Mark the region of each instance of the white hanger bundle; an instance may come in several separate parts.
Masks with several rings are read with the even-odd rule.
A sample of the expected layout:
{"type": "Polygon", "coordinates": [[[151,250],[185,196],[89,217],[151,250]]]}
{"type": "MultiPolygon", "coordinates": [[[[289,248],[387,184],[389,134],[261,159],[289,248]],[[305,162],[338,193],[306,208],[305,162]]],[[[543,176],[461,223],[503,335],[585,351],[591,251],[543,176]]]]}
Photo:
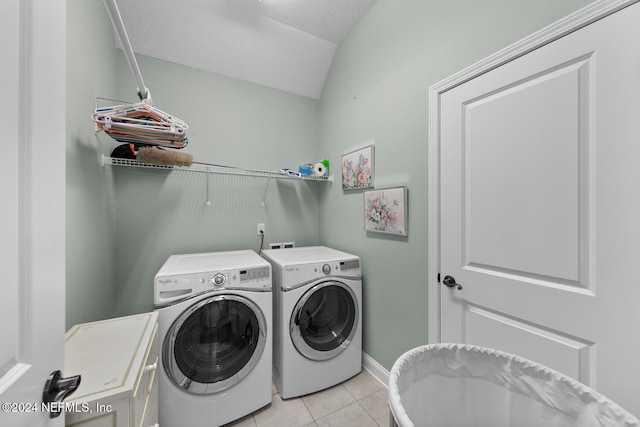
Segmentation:
{"type": "Polygon", "coordinates": [[[145,99],[138,103],[121,105],[96,109],[92,117],[98,128],[119,142],[143,145],[152,145],[176,148],[183,148],[188,144],[187,133],[188,126],[185,122],[154,107],[145,99]]]}
{"type": "Polygon", "coordinates": [[[185,122],[154,107],[153,108],[150,92],[145,85],[115,0],[103,0],[112,23],[116,35],[121,42],[126,59],[138,85],[138,95],[140,102],[96,109],[92,117],[98,128],[119,142],[168,147],[173,148],[183,148],[188,144],[187,131],[188,127],[185,122]]]}

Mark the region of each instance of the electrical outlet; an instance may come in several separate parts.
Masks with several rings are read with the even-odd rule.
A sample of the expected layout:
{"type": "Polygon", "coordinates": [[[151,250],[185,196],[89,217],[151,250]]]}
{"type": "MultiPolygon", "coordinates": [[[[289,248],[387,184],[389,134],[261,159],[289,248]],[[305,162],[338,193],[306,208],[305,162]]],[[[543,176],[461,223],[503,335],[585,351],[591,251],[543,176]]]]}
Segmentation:
{"type": "Polygon", "coordinates": [[[282,244],[280,243],[270,243],[270,249],[280,249],[282,248],[282,244]]]}
{"type": "Polygon", "coordinates": [[[257,223],[257,235],[259,236],[265,234],[265,224],[263,223],[257,223]]]}
{"type": "Polygon", "coordinates": [[[281,244],[284,249],[293,248],[295,247],[295,242],[286,242],[281,244]]]}

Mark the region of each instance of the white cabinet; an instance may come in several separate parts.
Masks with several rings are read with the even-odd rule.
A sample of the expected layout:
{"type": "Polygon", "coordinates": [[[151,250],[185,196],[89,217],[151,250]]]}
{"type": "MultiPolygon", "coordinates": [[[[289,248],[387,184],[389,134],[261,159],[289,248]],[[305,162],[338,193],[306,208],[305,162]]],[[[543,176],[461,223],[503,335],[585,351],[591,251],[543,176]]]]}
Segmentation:
{"type": "Polygon", "coordinates": [[[158,425],[158,396],[156,371],[158,366],[157,313],[153,312],[76,325],[69,330],[65,337],[65,376],[81,375],[81,383],[75,393],[66,399],[66,425],[88,427],[150,427],[158,425]]]}

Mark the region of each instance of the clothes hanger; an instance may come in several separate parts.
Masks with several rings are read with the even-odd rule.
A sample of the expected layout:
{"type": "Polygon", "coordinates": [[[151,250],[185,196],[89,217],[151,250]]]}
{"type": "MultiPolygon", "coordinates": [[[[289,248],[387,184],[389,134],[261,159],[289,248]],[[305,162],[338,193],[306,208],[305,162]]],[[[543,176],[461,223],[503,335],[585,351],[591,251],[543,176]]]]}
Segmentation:
{"type": "Polygon", "coordinates": [[[146,99],[140,102],[96,109],[92,117],[99,130],[102,130],[110,136],[120,142],[134,143],[144,145],[152,145],[176,148],[184,148],[188,142],[187,134],[188,126],[185,122],[154,107],[146,99]]]}
{"type": "Polygon", "coordinates": [[[126,59],[137,83],[137,92],[140,102],[96,109],[92,115],[92,119],[96,124],[98,131],[102,130],[117,141],[127,143],[175,148],[184,148],[188,142],[187,133],[188,127],[186,123],[178,118],[154,107],[149,89],[145,85],[115,0],[103,0],[112,23],[116,36],[121,42],[126,59]]]}

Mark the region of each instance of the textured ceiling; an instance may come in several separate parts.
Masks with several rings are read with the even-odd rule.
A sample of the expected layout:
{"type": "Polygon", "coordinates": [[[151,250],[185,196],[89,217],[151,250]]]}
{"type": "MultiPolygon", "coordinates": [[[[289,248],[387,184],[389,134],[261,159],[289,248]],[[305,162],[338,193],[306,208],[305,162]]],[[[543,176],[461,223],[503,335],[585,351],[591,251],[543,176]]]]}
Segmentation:
{"type": "Polygon", "coordinates": [[[336,50],[341,41],[377,0],[116,0],[134,52],[210,72],[312,98],[319,99],[336,50]]]}

